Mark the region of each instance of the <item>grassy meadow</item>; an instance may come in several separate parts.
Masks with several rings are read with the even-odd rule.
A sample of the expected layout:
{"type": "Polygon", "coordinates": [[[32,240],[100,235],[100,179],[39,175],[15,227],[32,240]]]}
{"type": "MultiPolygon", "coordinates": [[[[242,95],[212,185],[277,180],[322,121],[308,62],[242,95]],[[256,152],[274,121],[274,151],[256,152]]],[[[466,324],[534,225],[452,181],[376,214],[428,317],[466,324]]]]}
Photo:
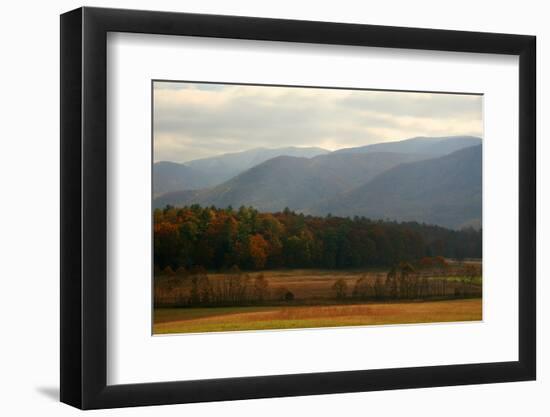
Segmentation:
{"type": "Polygon", "coordinates": [[[221,288],[230,283],[234,285],[237,276],[239,285],[251,287],[251,298],[244,298],[233,304],[215,304],[211,297],[209,305],[189,304],[198,279],[174,276],[157,278],[153,334],[214,332],[278,329],[309,328],[464,321],[482,320],[481,276],[461,276],[464,265],[454,268],[450,262],[445,275],[429,274],[413,281],[419,288],[408,298],[392,299],[376,293],[377,286],[386,291],[388,269],[350,270],[293,269],[234,274],[228,273],[208,273],[208,288],[221,288]],[[265,283],[265,298],[260,303],[252,297],[254,286],[259,278],[265,283]],[[419,287],[430,288],[430,293],[422,293],[419,287]],[[286,294],[292,294],[292,299],[287,298],[286,294]],[[371,292],[361,293],[365,288],[371,292]],[[466,293],[465,288],[474,291],[466,293]],[[339,287],[339,294],[334,293],[339,287]]]}
{"type": "Polygon", "coordinates": [[[255,330],[334,327],[343,326],[355,326],[444,322],[478,321],[482,319],[482,298],[458,300],[405,302],[357,304],[310,306],[268,306],[209,308],[177,308],[155,309],[153,334],[216,332],[255,330]]]}

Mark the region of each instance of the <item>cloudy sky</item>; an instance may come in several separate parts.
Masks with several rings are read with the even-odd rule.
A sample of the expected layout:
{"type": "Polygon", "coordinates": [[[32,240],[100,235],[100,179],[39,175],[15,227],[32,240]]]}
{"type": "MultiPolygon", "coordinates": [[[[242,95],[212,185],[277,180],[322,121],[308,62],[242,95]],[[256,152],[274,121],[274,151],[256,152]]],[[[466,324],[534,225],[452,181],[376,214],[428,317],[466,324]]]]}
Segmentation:
{"type": "Polygon", "coordinates": [[[315,146],[330,150],[404,139],[417,136],[482,135],[482,97],[473,95],[440,94],[277,87],[189,83],[154,82],[154,159],[181,162],[259,147],[275,148],[289,146],[315,146]]]}

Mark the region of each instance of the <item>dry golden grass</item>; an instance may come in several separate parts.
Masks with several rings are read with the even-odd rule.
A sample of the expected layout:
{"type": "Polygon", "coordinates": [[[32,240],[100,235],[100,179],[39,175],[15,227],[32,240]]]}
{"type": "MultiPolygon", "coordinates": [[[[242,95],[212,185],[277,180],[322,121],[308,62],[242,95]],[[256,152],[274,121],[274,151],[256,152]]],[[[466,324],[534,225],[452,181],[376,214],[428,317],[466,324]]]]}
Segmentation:
{"type": "MultiPolygon", "coordinates": [[[[269,282],[268,299],[278,300],[278,291],[284,289],[290,291],[294,296],[295,300],[317,300],[334,298],[335,294],[333,286],[337,280],[342,280],[347,284],[346,294],[350,296],[358,280],[363,279],[373,285],[378,277],[384,283],[387,273],[385,269],[356,270],[334,270],[312,269],[290,269],[288,270],[271,270],[245,273],[252,282],[257,276],[261,275],[269,282]]],[[[189,299],[191,288],[191,282],[189,278],[174,277],[169,280],[155,282],[155,290],[159,300],[166,299],[164,306],[178,304],[173,301],[189,299]]],[[[208,273],[208,279],[213,285],[230,277],[228,273],[208,273]]],[[[438,277],[449,282],[460,281],[465,277],[457,276],[438,277]]],[[[454,289],[450,284],[447,295],[453,295],[454,289]]],[[[477,285],[481,285],[481,276],[475,280],[477,285]]]]}
{"type": "MultiPolygon", "coordinates": [[[[334,296],[333,285],[338,279],[343,279],[348,284],[348,291],[350,294],[358,278],[366,277],[374,282],[378,275],[382,278],[386,276],[386,271],[372,271],[350,270],[345,271],[327,270],[303,269],[294,269],[290,270],[272,270],[249,273],[251,279],[261,274],[269,283],[270,289],[274,292],[278,288],[285,288],[292,292],[296,299],[329,298],[334,296]]],[[[210,273],[208,276],[211,282],[226,278],[228,274],[220,273],[210,273]]]]}
{"type": "Polygon", "coordinates": [[[156,309],[154,317],[154,334],[209,332],[322,327],[419,323],[469,321],[477,321],[482,319],[482,299],[477,299],[442,301],[365,304],[318,306],[269,307],[245,307],[190,309],[156,309]]]}

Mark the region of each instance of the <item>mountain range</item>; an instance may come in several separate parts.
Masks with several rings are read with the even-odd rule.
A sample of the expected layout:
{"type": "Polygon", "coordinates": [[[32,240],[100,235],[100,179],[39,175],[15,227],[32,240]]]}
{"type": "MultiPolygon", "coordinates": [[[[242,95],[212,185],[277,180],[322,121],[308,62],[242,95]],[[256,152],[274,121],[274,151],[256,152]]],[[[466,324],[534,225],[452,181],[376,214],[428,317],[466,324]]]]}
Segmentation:
{"type": "Polygon", "coordinates": [[[329,153],[330,151],[315,147],[287,147],[278,149],[256,148],[241,152],[229,153],[218,156],[193,160],[185,163],[178,163],[167,161],[161,161],[154,164],[153,169],[153,188],[155,197],[167,192],[202,188],[219,184],[269,159],[284,155],[310,158],[315,156],[329,153]]]}
{"type": "Polygon", "coordinates": [[[449,136],[447,137],[416,137],[399,141],[378,143],[354,148],[345,148],[333,152],[336,153],[357,153],[380,152],[395,152],[421,154],[433,157],[445,155],[464,148],[481,144],[481,138],[470,136],[449,136]]]}
{"type": "Polygon", "coordinates": [[[301,148],[257,149],[179,164],[161,162],[154,164],[154,207],[163,207],[168,204],[178,206],[196,204],[226,207],[252,206],[261,211],[280,211],[287,207],[296,211],[314,215],[362,216],[403,221],[413,220],[454,228],[481,225],[481,138],[466,136],[434,138],[419,137],[397,142],[382,143],[330,152],[320,148],[301,148]]]}
{"type": "Polygon", "coordinates": [[[480,225],[482,201],[482,146],[478,145],[456,151],[448,155],[423,161],[401,164],[382,173],[371,181],[345,192],[330,200],[321,203],[310,210],[314,214],[331,213],[338,216],[363,215],[370,218],[425,222],[455,228],[468,225],[480,225]]]}

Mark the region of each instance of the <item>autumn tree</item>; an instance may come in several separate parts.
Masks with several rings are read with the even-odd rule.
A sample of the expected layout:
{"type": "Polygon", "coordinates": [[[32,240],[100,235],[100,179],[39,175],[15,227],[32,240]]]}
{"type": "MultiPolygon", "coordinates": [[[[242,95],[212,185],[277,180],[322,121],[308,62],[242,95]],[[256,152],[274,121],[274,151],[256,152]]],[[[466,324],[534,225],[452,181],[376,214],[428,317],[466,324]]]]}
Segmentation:
{"type": "Polygon", "coordinates": [[[447,275],[450,270],[445,259],[457,256],[481,258],[481,231],[469,230],[454,231],[440,227],[409,222],[405,223],[374,221],[363,217],[345,218],[330,216],[322,217],[310,216],[288,210],[274,213],[261,213],[252,207],[241,207],[237,210],[230,208],[202,207],[196,204],[191,206],[156,209],[153,214],[154,228],[154,265],[162,271],[168,265],[174,270],[182,266],[188,270],[194,266],[203,266],[210,270],[224,270],[236,264],[244,270],[288,267],[297,268],[322,267],[331,269],[382,266],[391,266],[403,261],[411,263],[422,258],[418,265],[420,270],[447,275]]]}
{"type": "Polygon", "coordinates": [[[256,234],[250,237],[249,246],[249,251],[252,262],[253,267],[256,269],[261,269],[265,266],[268,254],[269,245],[268,245],[267,241],[263,238],[261,234],[256,234]]]}
{"type": "Polygon", "coordinates": [[[167,266],[176,266],[180,260],[180,242],[177,223],[175,224],[163,220],[154,225],[154,263],[161,268],[165,268],[167,266]]]}

